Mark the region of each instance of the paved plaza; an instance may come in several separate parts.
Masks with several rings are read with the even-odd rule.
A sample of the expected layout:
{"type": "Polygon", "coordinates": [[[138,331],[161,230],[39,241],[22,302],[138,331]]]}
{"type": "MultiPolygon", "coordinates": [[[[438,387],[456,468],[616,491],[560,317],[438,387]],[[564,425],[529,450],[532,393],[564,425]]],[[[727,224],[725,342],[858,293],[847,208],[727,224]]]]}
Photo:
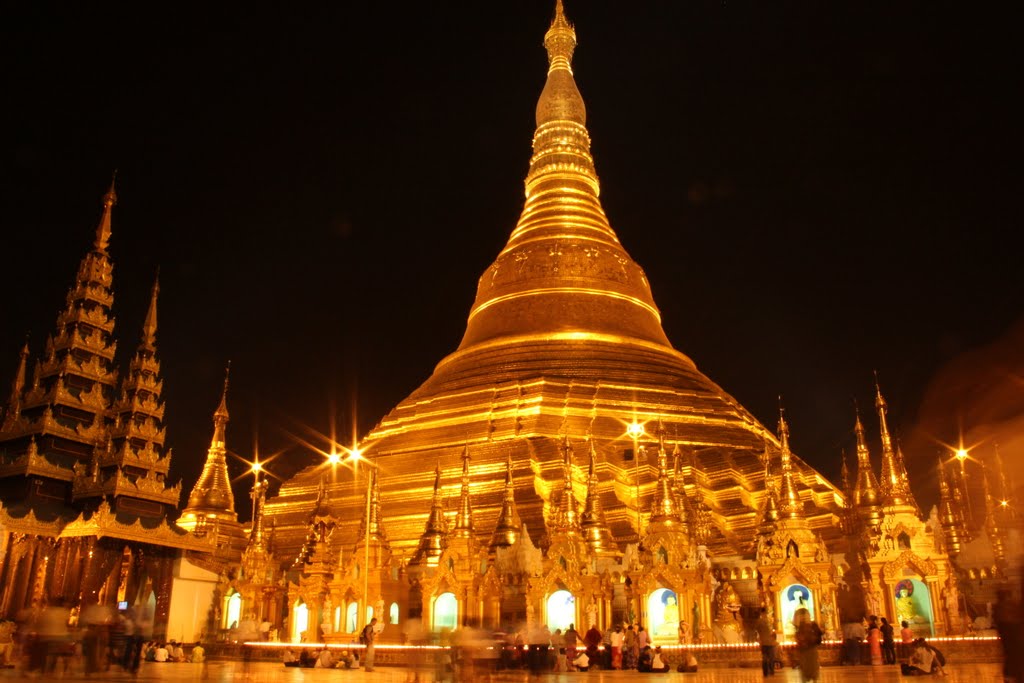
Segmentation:
{"type": "MultiPolygon", "coordinates": [[[[169,683],[183,682],[210,683],[409,683],[413,679],[407,668],[378,666],[375,672],[366,673],[361,670],[334,670],[287,668],[280,664],[263,662],[246,665],[240,662],[211,662],[204,671],[200,665],[144,663],[137,678],[117,670],[89,677],[76,673],[34,678],[11,669],[0,671],[0,682],[20,680],[107,681],[169,683]]],[[[1001,681],[1001,665],[992,663],[947,666],[947,677],[909,678],[901,676],[896,666],[822,667],[819,683],[884,683],[917,680],[934,680],[949,683],[985,683],[1001,681]]],[[[711,669],[693,674],[641,674],[636,672],[600,671],[581,673],[544,674],[534,680],[544,683],[639,683],[643,681],[668,681],[672,683],[756,683],[764,680],[759,670],[748,668],[711,669]]],[[[531,680],[525,672],[504,672],[492,676],[490,683],[527,683],[531,680]]],[[[773,678],[773,683],[798,683],[800,679],[798,670],[785,669],[773,678]]],[[[421,683],[434,683],[433,676],[421,678],[421,683]]],[[[466,683],[488,683],[475,680],[466,683]]]]}

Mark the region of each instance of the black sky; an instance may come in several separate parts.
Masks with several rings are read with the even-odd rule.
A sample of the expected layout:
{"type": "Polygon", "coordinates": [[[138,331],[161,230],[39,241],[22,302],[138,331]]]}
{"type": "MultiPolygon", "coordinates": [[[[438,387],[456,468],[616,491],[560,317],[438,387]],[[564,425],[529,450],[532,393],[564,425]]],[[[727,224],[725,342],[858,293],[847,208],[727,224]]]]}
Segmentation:
{"type": "MultiPolygon", "coordinates": [[[[518,217],[534,125],[532,112],[547,69],[542,43],[553,3],[323,3],[319,6],[20,4],[3,16],[3,264],[0,268],[0,381],[9,381],[25,332],[38,354],[92,235],[111,170],[119,169],[112,251],[121,357],[134,348],[154,271],[161,267],[160,333],[173,474],[191,487],[206,451],[225,362],[233,361],[229,446],[248,457],[257,429],[263,452],[284,448],[297,424],[327,431],[331,413],[342,426],[356,407],[360,435],[430,374],[434,364],[458,345],[479,275],[498,253],[518,217]]],[[[645,268],[672,342],[767,424],[775,425],[778,394],[784,395],[797,452],[834,478],[840,451],[852,441],[853,399],[871,402],[873,369],[879,370],[895,424],[909,430],[932,377],[962,353],[999,339],[1022,314],[1019,232],[1022,188],[1017,23],[962,3],[569,2],[566,8],[579,36],[574,69],[585,100],[605,208],[626,249],[645,268]]],[[[293,446],[277,464],[284,475],[313,460],[307,449],[293,446]]],[[[957,415],[950,413],[948,440],[955,437],[957,415]]]]}

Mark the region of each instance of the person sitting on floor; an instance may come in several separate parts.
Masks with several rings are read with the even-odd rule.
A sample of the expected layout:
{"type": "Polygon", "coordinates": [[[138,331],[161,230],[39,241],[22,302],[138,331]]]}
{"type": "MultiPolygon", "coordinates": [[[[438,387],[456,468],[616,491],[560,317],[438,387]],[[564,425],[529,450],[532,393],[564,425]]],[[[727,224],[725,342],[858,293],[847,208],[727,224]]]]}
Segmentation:
{"type": "Polygon", "coordinates": [[[341,668],[350,669],[357,665],[357,660],[351,652],[347,650],[342,650],[338,658],[338,661],[335,667],[341,668]]]}
{"type": "Polygon", "coordinates": [[[179,662],[185,662],[186,658],[181,644],[171,640],[171,644],[169,648],[170,661],[179,662]]]}
{"type": "Polygon", "coordinates": [[[917,638],[911,645],[911,654],[907,663],[901,664],[901,672],[905,675],[923,675],[936,674],[944,675],[943,666],[945,659],[937,649],[927,644],[924,638],[917,638]]]}
{"type": "Polygon", "coordinates": [[[683,652],[684,663],[678,664],[677,671],[681,673],[696,673],[698,669],[698,663],[696,658],[691,652],[689,653],[683,652]]]}
{"type": "Polygon", "coordinates": [[[317,658],[314,668],[334,668],[335,664],[333,656],[328,648],[323,648],[317,658]]]}
{"type": "Polygon", "coordinates": [[[590,659],[584,649],[573,661],[573,665],[577,671],[589,671],[590,659]]]}
{"type": "Polygon", "coordinates": [[[199,642],[193,648],[191,654],[191,663],[204,663],[205,659],[205,650],[199,642]]]}
{"type": "Polygon", "coordinates": [[[155,649],[155,655],[153,661],[158,662],[165,662],[169,661],[169,652],[164,643],[160,643],[155,649]]]}
{"type": "Polygon", "coordinates": [[[669,671],[669,666],[663,662],[661,655],[661,647],[657,646],[654,650],[651,667],[651,672],[660,673],[665,673],[669,671]]]}
{"type": "Polygon", "coordinates": [[[294,654],[291,649],[285,649],[282,655],[282,659],[284,666],[289,667],[297,667],[301,664],[294,654]]]}
{"type": "Polygon", "coordinates": [[[639,655],[637,666],[637,672],[651,672],[653,667],[653,655],[650,646],[645,646],[639,655]]]}

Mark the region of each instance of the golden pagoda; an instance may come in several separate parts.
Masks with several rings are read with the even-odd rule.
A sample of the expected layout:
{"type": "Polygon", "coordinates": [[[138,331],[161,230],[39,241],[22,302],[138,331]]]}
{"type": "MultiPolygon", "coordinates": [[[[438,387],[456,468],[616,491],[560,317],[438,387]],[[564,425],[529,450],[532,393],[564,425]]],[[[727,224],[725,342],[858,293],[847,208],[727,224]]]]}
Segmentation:
{"type": "MultiPolygon", "coordinates": [[[[571,528],[587,546],[613,539],[607,557],[628,553],[631,563],[650,523],[669,524],[664,507],[681,492],[695,512],[694,543],[687,538],[688,552],[733,559],[738,591],[757,594],[752,562],[738,560],[754,536],[766,484],[761,456],[765,439],[778,448],[774,435],[667,340],[644,270],[628,255],[602,208],[584,103],[571,70],[577,36],[559,1],[544,40],[550,66],[536,108],[536,124],[522,213],[503,250],[481,276],[462,341],[423,384],[382,419],[359,445],[378,473],[382,511],[394,556],[408,560],[422,547],[436,462],[443,471],[455,471],[467,442],[473,449],[473,518],[476,538],[493,549],[514,548],[524,527],[546,553],[571,528]],[[585,476],[574,461],[566,463],[566,444],[585,440],[595,457],[585,476]],[[688,456],[671,482],[660,450],[684,448],[688,456]],[[584,501],[585,536],[575,530],[581,521],[572,498],[584,501]],[[661,424],[661,448],[653,436],[654,424],[661,424]],[[598,509],[607,534],[594,525],[598,509]]],[[[277,497],[267,501],[267,514],[276,521],[282,552],[297,552],[306,534],[305,521],[324,468],[314,466],[284,483],[277,497]]],[[[803,504],[808,527],[838,537],[836,518],[843,496],[823,477],[792,454],[789,477],[803,504]]],[[[342,471],[326,488],[340,520],[335,533],[355,541],[363,496],[342,471]]],[[[608,572],[604,593],[610,616],[646,612],[644,596],[628,597],[611,583],[625,577],[588,560],[584,568],[590,573],[608,572]]],[[[501,617],[546,616],[546,604],[519,604],[501,617]]],[[[580,624],[586,604],[576,601],[580,624]]]]}
{"type": "Polygon", "coordinates": [[[238,560],[246,544],[246,538],[241,525],[238,521],[227,463],[226,430],[230,417],[227,405],[230,368],[226,371],[221,399],[213,415],[214,430],[203,469],[190,494],[187,503],[177,521],[178,526],[201,538],[209,535],[215,539],[215,545],[221,558],[228,560],[238,560]]]}

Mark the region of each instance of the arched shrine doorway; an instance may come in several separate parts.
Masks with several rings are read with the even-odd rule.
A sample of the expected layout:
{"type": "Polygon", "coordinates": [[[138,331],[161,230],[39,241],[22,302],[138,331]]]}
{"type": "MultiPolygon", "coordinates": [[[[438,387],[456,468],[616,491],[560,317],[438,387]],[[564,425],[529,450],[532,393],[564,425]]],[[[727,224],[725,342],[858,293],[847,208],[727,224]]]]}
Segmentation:
{"type": "Polygon", "coordinates": [[[566,590],[558,590],[549,595],[546,602],[546,624],[552,632],[556,629],[566,630],[570,624],[576,623],[576,604],[574,595],[566,590]]]}

